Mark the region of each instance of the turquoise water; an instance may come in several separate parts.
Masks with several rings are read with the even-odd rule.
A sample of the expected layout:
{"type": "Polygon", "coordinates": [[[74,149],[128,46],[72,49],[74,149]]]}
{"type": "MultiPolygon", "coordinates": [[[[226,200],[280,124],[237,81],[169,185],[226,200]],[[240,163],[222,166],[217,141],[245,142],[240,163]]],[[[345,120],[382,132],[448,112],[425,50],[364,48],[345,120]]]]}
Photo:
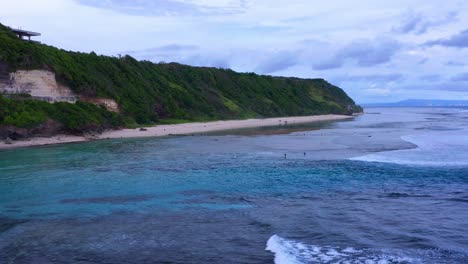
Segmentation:
{"type": "Polygon", "coordinates": [[[468,263],[468,139],[466,135],[468,112],[462,109],[370,109],[367,114],[352,121],[291,127],[236,131],[199,136],[116,140],[4,151],[0,152],[0,263],[57,263],[307,263],[468,263]]]}

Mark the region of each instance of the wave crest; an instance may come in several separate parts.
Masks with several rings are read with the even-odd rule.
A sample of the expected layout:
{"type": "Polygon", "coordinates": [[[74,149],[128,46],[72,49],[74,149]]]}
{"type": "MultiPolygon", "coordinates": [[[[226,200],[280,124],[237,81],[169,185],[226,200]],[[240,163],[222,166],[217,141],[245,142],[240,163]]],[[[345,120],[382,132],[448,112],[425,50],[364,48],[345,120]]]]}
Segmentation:
{"type": "Polygon", "coordinates": [[[388,254],[381,252],[374,252],[370,250],[358,250],[351,247],[339,248],[341,247],[323,246],[309,245],[299,242],[283,238],[277,235],[273,235],[268,239],[266,250],[273,252],[275,255],[275,264],[297,264],[320,263],[339,263],[360,264],[387,263],[400,264],[421,263],[419,260],[413,259],[406,256],[402,256],[393,254],[388,254]]]}
{"type": "Polygon", "coordinates": [[[351,160],[370,162],[392,163],[404,165],[429,166],[468,166],[468,137],[466,136],[467,130],[460,130],[454,131],[433,132],[424,134],[403,136],[402,139],[418,146],[414,149],[387,151],[381,152],[353,158],[351,160]]]}

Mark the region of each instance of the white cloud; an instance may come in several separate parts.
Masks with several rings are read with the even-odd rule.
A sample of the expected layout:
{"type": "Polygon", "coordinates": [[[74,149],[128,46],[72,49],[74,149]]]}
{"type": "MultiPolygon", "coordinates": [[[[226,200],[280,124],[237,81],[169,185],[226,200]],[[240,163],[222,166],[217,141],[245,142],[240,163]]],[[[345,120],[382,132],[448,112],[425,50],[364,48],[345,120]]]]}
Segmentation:
{"type": "Polygon", "coordinates": [[[389,89],[385,88],[368,88],[370,89],[365,89],[364,92],[370,94],[372,96],[378,95],[379,96],[388,96],[393,92],[389,89]]]}

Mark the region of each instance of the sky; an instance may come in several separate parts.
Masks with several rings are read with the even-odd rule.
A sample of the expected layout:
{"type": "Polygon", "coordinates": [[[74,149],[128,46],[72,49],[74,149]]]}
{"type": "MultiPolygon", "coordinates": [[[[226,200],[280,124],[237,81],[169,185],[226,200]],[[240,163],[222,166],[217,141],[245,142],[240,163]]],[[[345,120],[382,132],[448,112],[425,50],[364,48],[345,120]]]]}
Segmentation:
{"type": "Polygon", "coordinates": [[[468,0],[355,0],[186,0],[0,0],[0,23],[12,27],[41,32],[42,36],[36,39],[46,44],[69,50],[87,52],[115,56],[127,54],[138,59],[156,62],[176,62],[197,66],[210,66],[277,76],[292,76],[304,78],[322,78],[342,88],[358,103],[391,102],[407,99],[444,99],[468,100],[468,0]]]}

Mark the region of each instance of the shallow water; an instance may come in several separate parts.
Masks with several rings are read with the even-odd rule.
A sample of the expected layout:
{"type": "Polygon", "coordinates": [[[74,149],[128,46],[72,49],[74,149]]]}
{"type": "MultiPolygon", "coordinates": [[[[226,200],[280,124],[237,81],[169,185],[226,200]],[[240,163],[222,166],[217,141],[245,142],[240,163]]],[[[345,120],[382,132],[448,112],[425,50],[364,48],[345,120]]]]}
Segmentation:
{"type": "Polygon", "coordinates": [[[369,109],[370,113],[345,122],[315,124],[304,126],[235,131],[198,136],[164,138],[115,140],[5,151],[0,152],[0,263],[286,263],[468,263],[468,144],[466,134],[468,126],[468,111],[459,109],[369,109]]]}

